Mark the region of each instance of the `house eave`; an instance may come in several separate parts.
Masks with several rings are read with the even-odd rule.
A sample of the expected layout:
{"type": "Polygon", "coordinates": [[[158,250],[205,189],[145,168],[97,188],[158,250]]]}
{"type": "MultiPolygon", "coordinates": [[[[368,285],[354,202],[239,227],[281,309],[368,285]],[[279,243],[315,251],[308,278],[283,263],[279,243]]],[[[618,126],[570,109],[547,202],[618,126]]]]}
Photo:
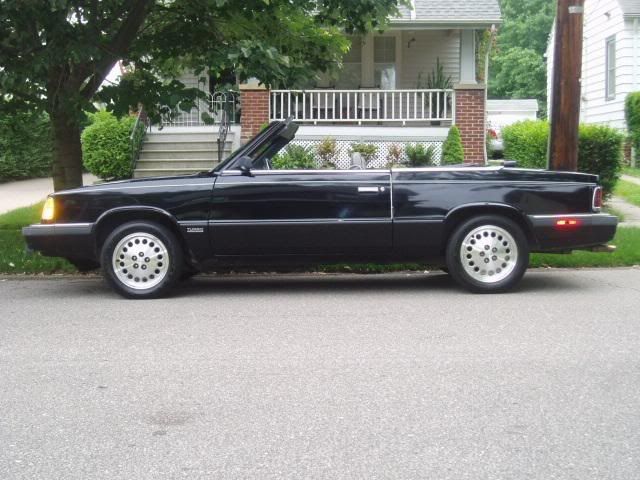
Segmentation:
{"type": "Polygon", "coordinates": [[[413,20],[403,19],[393,19],[389,22],[389,26],[393,28],[406,30],[415,29],[480,29],[489,28],[494,25],[499,25],[503,22],[501,18],[496,18],[492,19],[473,19],[469,20],[453,19],[422,20],[418,19],[413,20]]]}

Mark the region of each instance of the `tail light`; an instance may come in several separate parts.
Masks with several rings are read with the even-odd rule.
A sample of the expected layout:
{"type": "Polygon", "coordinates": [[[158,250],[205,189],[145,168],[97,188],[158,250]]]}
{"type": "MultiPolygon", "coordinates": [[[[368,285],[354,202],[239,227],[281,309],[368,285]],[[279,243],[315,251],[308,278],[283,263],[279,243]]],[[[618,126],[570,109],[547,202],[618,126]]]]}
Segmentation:
{"type": "Polygon", "coordinates": [[[603,191],[602,187],[599,186],[594,189],[593,196],[592,207],[594,211],[600,211],[603,205],[603,191]]]}

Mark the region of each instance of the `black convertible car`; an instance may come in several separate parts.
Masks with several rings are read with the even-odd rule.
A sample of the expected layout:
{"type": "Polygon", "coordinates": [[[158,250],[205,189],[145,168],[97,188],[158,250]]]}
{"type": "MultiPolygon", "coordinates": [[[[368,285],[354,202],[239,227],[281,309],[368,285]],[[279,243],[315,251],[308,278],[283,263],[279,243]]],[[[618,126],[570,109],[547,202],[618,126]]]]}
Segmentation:
{"type": "Polygon", "coordinates": [[[121,295],[134,298],[156,297],[166,293],[177,280],[197,272],[224,266],[244,266],[349,262],[391,262],[420,261],[442,266],[462,285],[473,292],[503,292],[516,286],[527,269],[530,252],[569,253],[573,250],[599,248],[614,237],[618,218],[600,212],[603,194],[597,176],[578,173],[541,171],[502,167],[474,167],[326,170],[272,170],[270,160],[294,138],[298,126],[290,122],[275,122],[212,171],[195,175],[132,180],[85,187],[52,194],[46,202],[41,223],[22,230],[29,247],[46,255],[65,257],[81,269],[101,267],[107,280],[121,295]]]}

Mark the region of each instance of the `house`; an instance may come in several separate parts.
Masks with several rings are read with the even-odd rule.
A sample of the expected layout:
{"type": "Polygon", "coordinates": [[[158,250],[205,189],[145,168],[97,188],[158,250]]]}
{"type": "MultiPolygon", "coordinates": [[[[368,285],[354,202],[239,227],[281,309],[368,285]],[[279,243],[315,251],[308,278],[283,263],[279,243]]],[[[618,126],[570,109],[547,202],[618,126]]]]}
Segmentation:
{"type": "Polygon", "coordinates": [[[505,100],[487,100],[487,124],[488,128],[499,132],[505,127],[521,121],[530,120],[536,120],[538,116],[539,108],[537,99],[509,99],[505,100]]]}
{"type": "MultiPolygon", "coordinates": [[[[581,122],[606,125],[620,129],[626,129],[624,108],[626,95],[640,89],[640,0],[585,0],[582,75],[581,122]]],[[[547,54],[548,84],[548,92],[551,93],[555,29],[554,26],[547,54]]]]}
{"type": "MultiPolygon", "coordinates": [[[[348,168],[350,143],[359,142],[375,142],[378,147],[377,164],[385,166],[388,146],[399,143],[421,143],[435,146],[437,162],[450,125],[455,124],[460,128],[467,162],[481,163],[485,162],[486,102],[486,86],[477,79],[476,38],[478,33],[494,27],[502,21],[498,0],[412,0],[409,7],[400,7],[400,14],[391,20],[386,31],[352,39],[352,46],[344,61],[344,66],[339,74],[324,78],[312,88],[271,90],[256,79],[237,86],[237,94],[220,92],[205,79],[185,74],[181,79],[185,84],[203,89],[208,93],[208,100],[192,112],[175,114],[166,120],[161,135],[188,131],[192,136],[196,131],[214,128],[203,125],[200,111],[207,111],[218,119],[221,108],[230,112],[232,143],[242,142],[255,135],[266,122],[293,117],[301,126],[295,141],[310,146],[329,136],[337,141],[341,154],[338,164],[348,168]],[[428,85],[427,77],[439,67],[449,81],[439,85],[428,85]]],[[[145,161],[144,150],[140,161],[145,161]]]]}

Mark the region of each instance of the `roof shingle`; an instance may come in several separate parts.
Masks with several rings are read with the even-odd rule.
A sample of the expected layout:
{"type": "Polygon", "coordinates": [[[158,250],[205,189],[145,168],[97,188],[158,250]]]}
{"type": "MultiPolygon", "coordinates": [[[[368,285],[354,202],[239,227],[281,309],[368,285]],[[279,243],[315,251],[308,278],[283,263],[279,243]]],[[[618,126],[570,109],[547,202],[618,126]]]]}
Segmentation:
{"type": "MultiPolygon", "coordinates": [[[[414,0],[415,8],[415,21],[423,23],[427,23],[431,21],[435,23],[454,23],[458,22],[463,23],[475,22],[488,23],[499,23],[501,20],[501,13],[498,0],[414,0]]],[[[397,20],[406,21],[412,20],[412,9],[402,6],[400,9],[400,14],[397,20]]],[[[635,2],[640,4],[640,0],[626,0],[635,2]]]]}

